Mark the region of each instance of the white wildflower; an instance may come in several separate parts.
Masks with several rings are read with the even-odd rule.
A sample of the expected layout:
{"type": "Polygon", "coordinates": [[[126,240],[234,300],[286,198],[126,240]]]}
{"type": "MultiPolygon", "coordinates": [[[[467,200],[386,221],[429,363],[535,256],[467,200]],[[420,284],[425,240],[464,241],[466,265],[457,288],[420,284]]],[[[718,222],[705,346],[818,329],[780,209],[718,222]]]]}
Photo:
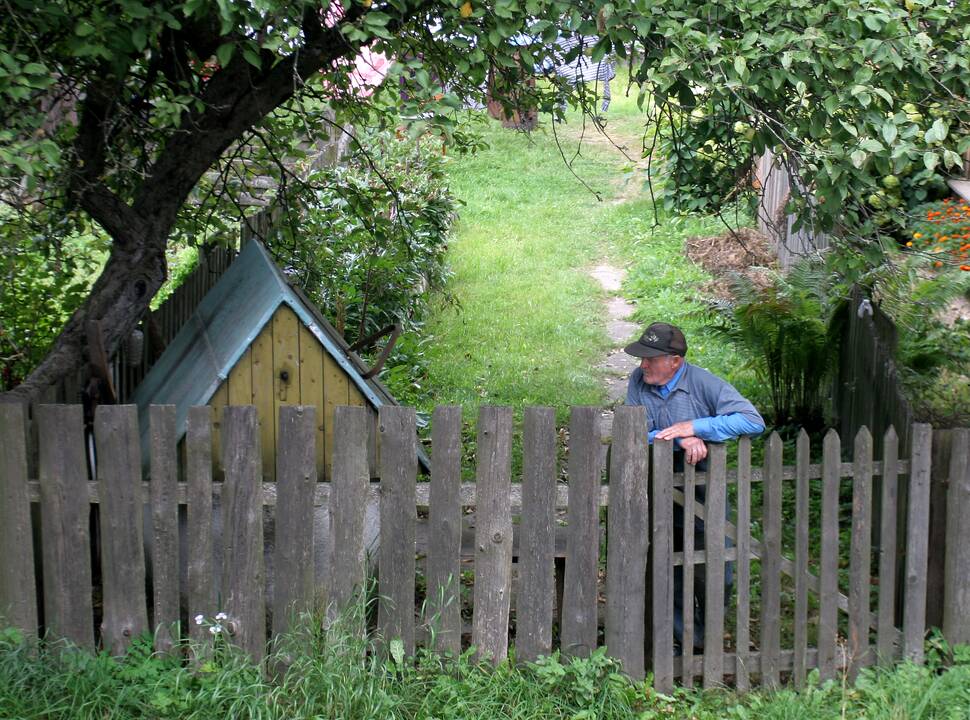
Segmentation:
{"type": "Polygon", "coordinates": [[[216,635],[220,634],[223,630],[222,625],[216,624],[209,627],[210,634],[216,635]]]}
{"type": "Polygon", "coordinates": [[[196,625],[202,625],[204,622],[204,615],[200,614],[195,616],[194,620],[196,625]]]}
{"type": "Polygon", "coordinates": [[[215,619],[218,621],[223,621],[228,619],[228,615],[224,612],[220,612],[215,615],[215,619]]]}

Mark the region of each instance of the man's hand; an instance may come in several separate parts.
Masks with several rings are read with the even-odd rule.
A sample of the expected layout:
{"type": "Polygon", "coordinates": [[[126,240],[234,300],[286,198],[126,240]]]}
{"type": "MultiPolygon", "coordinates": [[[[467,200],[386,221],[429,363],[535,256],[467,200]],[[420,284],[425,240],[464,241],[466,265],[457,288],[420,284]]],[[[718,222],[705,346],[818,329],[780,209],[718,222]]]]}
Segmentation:
{"type": "Polygon", "coordinates": [[[689,438],[695,435],[692,421],[682,421],[675,424],[660,431],[655,435],[655,439],[666,440],[670,440],[678,438],[689,438]]]}
{"type": "Polygon", "coordinates": [[[685,460],[688,464],[695,465],[706,458],[708,451],[705,442],[699,438],[691,436],[681,439],[681,447],[684,451],[685,455],[685,460]]]}

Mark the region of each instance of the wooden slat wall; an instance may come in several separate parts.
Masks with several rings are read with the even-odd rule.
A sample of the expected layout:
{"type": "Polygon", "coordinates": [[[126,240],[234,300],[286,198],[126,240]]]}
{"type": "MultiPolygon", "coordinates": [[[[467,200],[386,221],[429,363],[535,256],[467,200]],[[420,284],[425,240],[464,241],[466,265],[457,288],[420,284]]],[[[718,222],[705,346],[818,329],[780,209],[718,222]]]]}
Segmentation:
{"type": "MultiPolygon", "coordinates": [[[[605,600],[605,637],[609,651],[634,678],[651,670],[658,690],[702,676],[707,687],[734,680],[739,688],[803,681],[813,667],[829,678],[844,670],[851,677],[878,660],[884,664],[901,655],[921,662],[925,629],[928,496],[932,434],[928,426],[914,427],[911,462],[899,461],[893,432],[885,435],[882,461],[872,462],[872,438],[863,430],[855,439],[852,463],[841,463],[841,442],[834,430],[825,437],[821,470],[808,465],[808,436],[799,436],[794,467],[784,467],[780,438],[767,440],[761,541],[750,538],[751,441],[739,442],[736,547],[728,545],[726,451],[712,444],[707,474],[687,469],[681,477],[688,500],[701,482],[708,486],[704,504],[686,501],[688,518],[699,512],[706,522],[703,547],[686,531],[683,552],[674,553],[672,443],[655,443],[649,487],[641,408],[622,408],[616,415],[610,486],[601,486],[595,414],[585,407],[574,412],[569,487],[556,486],[554,413],[548,408],[526,412],[525,488],[510,482],[511,409],[483,408],[479,422],[477,499],[460,484],[460,408],[440,408],[433,418],[434,489],[416,485],[416,431],[412,409],[386,407],[380,416],[385,454],[382,462],[379,625],[385,640],[400,639],[406,652],[414,652],[416,570],[415,507],[427,504],[436,531],[428,547],[428,592],[445,606],[429,610],[428,622],[462,601],[452,588],[460,565],[459,506],[476,506],[475,573],[472,636],[481,656],[498,662],[508,654],[510,605],[515,600],[521,658],[549,653],[556,646],[552,628],[554,508],[568,506],[569,533],[574,533],[570,585],[586,585],[605,600]],[[673,566],[683,566],[683,590],[689,598],[701,571],[707,576],[703,651],[694,654],[689,629],[683,656],[673,657],[673,566]],[[893,625],[895,536],[889,530],[900,467],[910,470],[903,633],[893,625]],[[808,476],[821,474],[821,591],[817,645],[813,647],[805,615],[812,583],[807,571],[810,492],[808,476]],[[795,589],[794,613],[779,599],[784,565],[781,518],[791,516],[783,490],[785,478],[794,478],[795,589]],[[837,515],[844,476],[853,482],[848,603],[841,607],[837,591],[839,534],[850,521],[837,515]],[[882,472],[878,608],[870,609],[870,541],[874,512],[873,477],[882,472]],[[724,646],[724,571],[726,562],[738,563],[736,647],[724,646]],[[758,647],[750,645],[750,562],[756,551],[761,561],[758,647]],[[651,663],[644,657],[647,550],[652,552],[651,663]],[[599,507],[608,503],[606,582],[602,581],[599,507]],[[847,611],[846,656],[839,655],[837,628],[847,611]],[[794,627],[793,648],[782,645],[781,625],[794,627]],[[517,547],[513,543],[513,512],[523,514],[517,547]],[[519,584],[513,584],[513,552],[519,559],[519,584]],[[648,493],[653,512],[648,535],[648,493]],[[875,653],[868,644],[875,629],[875,653]]],[[[12,517],[6,499],[18,486],[22,502],[40,501],[43,518],[46,630],[87,648],[94,647],[88,503],[65,500],[87,496],[101,515],[104,625],[98,641],[118,653],[148,624],[140,530],[142,501],[151,501],[153,516],[171,515],[176,503],[188,503],[188,545],[182,549],[169,521],[154,524],[155,542],[166,541],[169,554],[188,560],[188,599],[190,616],[224,610],[226,637],[256,659],[264,654],[266,639],[287,629],[287,620],[330,591],[332,621],[364,583],[363,507],[377,491],[369,482],[367,408],[342,405],[335,413],[334,484],[315,483],[317,424],[313,407],[280,409],[278,484],[261,482],[260,434],[255,406],[225,408],[223,416],[224,483],[211,483],[211,408],[195,408],[190,412],[184,484],[174,482],[170,408],[152,408],[153,480],[141,481],[137,420],[131,406],[99,408],[96,431],[101,457],[97,482],[85,477],[80,417],[77,407],[39,407],[40,482],[27,481],[16,448],[24,444],[24,422],[16,410],[0,412],[0,465],[5,517],[12,517]],[[262,508],[276,506],[274,627],[267,629],[263,583],[262,508]],[[311,509],[315,503],[329,509],[332,556],[324,577],[314,578],[310,552],[315,540],[311,509]],[[211,512],[217,496],[224,512],[222,568],[212,568],[211,512]],[[219,609],[211,592],[211,576],[221,569],[224,581],[219,609]]],[[[967,523],[948,522],[949,541],[945,632],[963,642],[968,591],[964,548],[970,545],[967,523]]],[[[970,497],[967,462],[970,431],[952,432],[950,508],[959,513],[970,497]]],[[[160,593],[179,586],[155,555],[158,572],[149,580],[158,623],[170,614],[160,593]]],[[[560,645],[600,630],[596,602],[590,624],[585,613],[566,609],[574,628],[564,627],[560,645]]],[[[3,535],[4,568],[23,567],[31,545],[3,535]]],[[[452,652],[462,649],[460,617],[454,612],[437,648],[452,652]]],[[[32,602],[28,591],[14,593],[5,578],[3,589],[8,604],[32,602]]],[[[177,639],[157,634],[157,648],[164,649],[177,639]]],[[[192,637],[205,640],[204,627],[192,624],[192,637]]],[[[574,588],[571,608],[586,608],[574,588]]]]}
{"type": "Polygon", "coordinates": [[[38,617],[34,578],[35,559],[33,549],[28,485],[27,442],[25,431],[25,408],[20,404],[0,403],[0,613],[11,626],[20,629],[27,638],[37,633],[38,617]],[[19,548],[16,552],[6,550],[6,548],[19,548]]]}

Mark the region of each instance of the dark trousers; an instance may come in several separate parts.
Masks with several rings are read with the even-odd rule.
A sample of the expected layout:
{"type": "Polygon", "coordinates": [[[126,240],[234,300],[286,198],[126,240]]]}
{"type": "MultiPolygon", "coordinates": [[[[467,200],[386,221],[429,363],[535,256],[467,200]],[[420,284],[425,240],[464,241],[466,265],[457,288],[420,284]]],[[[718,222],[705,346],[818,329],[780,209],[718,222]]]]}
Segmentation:
{"type": "MultiPolygon", "coordinates": [[[[693,646],[696,651],[702,651],[704,646],[706,595],[706,565],[694,565],[693,600],[693,646]]],[[[683,564],[673,567],[673,598],[675,650],[682,646],[684,623],[683,564]]],[[[675,502],[673,509],[673,552],[682,552],[685,522],[683,506],[675,502]]],[[[704,550],[706,538],[703,520],[695,516],[693,523],[695,551],[704,550]]],[[[733,582],[733,563],[725,563],[725,605],[727,605],[733,582]]],[[[700,485],[695,487],[695,507],[703,507],[706,497],[706,486],[700,485]]],[[[674,472],[683,472],[683,452],[674,452],[674,472]]],[[[706,462],[700,462],[695,468],[702,473],[707,471],[706,462]]],[[[733,544],[727,538],[724,545],[730,548],[733,544]]],[[[729,516],[730,508],[726,502],[726,516],[729,516]]]]}

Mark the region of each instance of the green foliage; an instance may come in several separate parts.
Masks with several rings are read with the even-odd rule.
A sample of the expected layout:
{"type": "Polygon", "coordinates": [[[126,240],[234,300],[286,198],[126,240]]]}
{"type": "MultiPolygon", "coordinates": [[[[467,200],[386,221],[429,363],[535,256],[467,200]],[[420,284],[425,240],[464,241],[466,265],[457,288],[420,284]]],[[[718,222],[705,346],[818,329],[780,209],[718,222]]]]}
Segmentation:
{"type": "Polygon", "coordinates": [[[752,366],[767,386],[772,412],[771,424],[777,427],[796,425],[812,430],[824,425],[824,404],[838,344],[830,332],[828,323],[832,310],[830,297],[827,292],[824,268],[802,260],[787,275],[771,274],[763,285],[743,276],[736,276],[731,284],[732,300],[712,303],[710,313],[716,329],[748,357],[752,366]]]}
{"type": "Polygon", "coordinates": [[[423,325],[431,297],[442,292],[448,275],[444,259],[450,227],[458,205],[446,185],[440,142],[405,140],[386,132],[360,137],[360,149],[344,164],[313,172],[299,197],[299,219],[292,225],[286,225],[269,246],[288,272],[351,343],[397,321],[408,332],[423,325]]]}

